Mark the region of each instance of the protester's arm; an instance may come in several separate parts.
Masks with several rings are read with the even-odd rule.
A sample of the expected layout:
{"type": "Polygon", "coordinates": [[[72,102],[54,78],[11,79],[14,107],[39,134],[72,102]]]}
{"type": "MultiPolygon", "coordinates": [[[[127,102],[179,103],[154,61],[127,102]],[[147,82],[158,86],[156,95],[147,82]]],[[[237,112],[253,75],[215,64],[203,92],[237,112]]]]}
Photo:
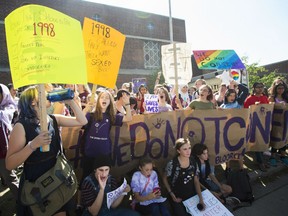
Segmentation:
{"type": "Polygon", "coordinates": [[[197,194],[199,198],[199,203],[201,203],[205,209],[205,204],[203,200],[201,189],[199,178],[198,176],[194,176],[194,183],[197,194]]]}
{"type": "Polygon", "coordinates": [[[237,102],[241,105],[243,105],[246,98],[248,97],[249,93],[249,89],[247,87],[240,83],[239,85],[238,83],[238,88],[240,92],[239,97],[238,95],[237,102]]]}
{"type": "Polygon", "coordinates": [[[157,78],[156,78],[154,87],[155,89],[155,86],[159,84],[160,79],[161,75],[161,70],[160,72],[158,72],[157,78]]]}
{"type": "MultiPolygon", "coordinates": [[[[111,204],[111,207],[114,208],[118,207],[121,203],[125,195],[124,194],[120,196],[111,204]]],[[[131,189],[129,185],[127,183],[126,189],[125,187],[124,193],[129,193],[131,189]]]]}
{"type": "Polygon", "coordinates": [[[9,146],[7,152],[5,161],[7,170],[11,170],[14,169],[26,161],[27,159],[32,153],[34,151],[38,148],[42,146],[47,145],[51,143],[51,136],[50,136],[48,131],[44,132],[42,132],[26,145],[26,136],[24,128],[22,124],[18,123],[16,123],[10,135],[9,146]]]}
{"type": "Polygon", "coordinates": [[[65,100],[67,101],[63,101],[67,104],[73,109],[75,116],[76,117],[67,116],[56,114],[54,115],[56,119],[59,126],[69,127],[80,126],[86,125],[88,121],[87,120],[84,113],[82,111],[81,107],[73,100],[65,100]]]}

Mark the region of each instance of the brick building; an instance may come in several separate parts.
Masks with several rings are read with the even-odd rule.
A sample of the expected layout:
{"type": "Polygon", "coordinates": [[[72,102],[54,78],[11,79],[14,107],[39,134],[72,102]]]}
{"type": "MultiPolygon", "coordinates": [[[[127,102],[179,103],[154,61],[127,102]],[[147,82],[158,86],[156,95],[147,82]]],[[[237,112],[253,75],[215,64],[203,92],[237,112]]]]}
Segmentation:
{"type": "MultiPolygon", "coordinates": [[[[40,4],[62,12],[78,20],[83,24],[84,16],[110,26],[116,29],[126,35],[126,39],[122,59],[116,86],[120,87],[123,82],[128,82],[135,78],[147,78],[148,83],[154,83],[155,76],[152,75],[161,70],[161,46],[170,43],[169,26],[169,17],[138,11],[111,6],[79,0],[30,0],[24,1],[18,0],[0,1],[0,39],[1,45],[0,56],[0,78],[2,83],[6,84],[11,82],[11,77],[8,58],[6,42],[4,20],[8,14],[25,3],[40,4]]],[[[185,21],[180,19],[173,18],[173,39],[177,42],[186,42],[185,21]]],[[[194,59],[193,69],[194,73],[202,74],[197,67],[194,59]]]]}

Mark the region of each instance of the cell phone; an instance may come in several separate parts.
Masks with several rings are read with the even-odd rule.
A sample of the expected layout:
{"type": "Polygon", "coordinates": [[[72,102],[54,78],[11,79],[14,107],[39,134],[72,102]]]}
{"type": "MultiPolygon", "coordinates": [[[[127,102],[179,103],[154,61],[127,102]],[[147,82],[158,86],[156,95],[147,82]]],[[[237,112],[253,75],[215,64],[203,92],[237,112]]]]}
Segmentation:
{"type": "Polygon", "coordinates": [[[153,193],[156,192],[158,192],[156,193],[160,192],[160,187],[157,187],[153,189],[153,193]]]}

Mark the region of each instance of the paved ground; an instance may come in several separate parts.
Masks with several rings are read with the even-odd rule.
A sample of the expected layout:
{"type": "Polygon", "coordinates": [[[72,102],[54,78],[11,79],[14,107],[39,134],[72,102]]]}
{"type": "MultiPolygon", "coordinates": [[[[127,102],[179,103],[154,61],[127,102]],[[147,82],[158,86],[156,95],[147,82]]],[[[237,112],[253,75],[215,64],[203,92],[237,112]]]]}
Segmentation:
{"type": "MultiPolygon", "coordinates": [[[[283,187],[288,190],[288,168],[279,162],[277,167],[272,167],[268,169],[268,172],[262,172],[259,170],[254,158],[253,154],[248,153],[245,158],[245,165],[249,173],[250,178],[252,183],[253,192],[255,196],[255,202],[249,207],[243,207],[236,210],[232,213],[236,216],[252,216],[256,215],[266,216],[270,215],[281,216],[288,215],[287,211],[282,214],[273,212],[274,214],[267,210],[266,212],[260,214],[259,208],[264,209],[269,205],[269,209],[274,207],[278,208],[276,204],[278,203],[287,207],[288,204],[287,193],[278,194],[281,202],[275,202],[276,198],[271,195],[271,193],[277,191],[281,192],[283,187]]],[[[11,193],[8,188],[4,187],[0,185],[0,209],[2,212],[1,216],[11,216],[15,215],[15,202],[12,197],[11,193]]],[[[217,166],[216,171],[218,179],[225,182],[224,172],[224,168],[221,166],[217,166]]],[[[239,164],[232,162],[232,168],[234,168],[239,164]]],[[[267,161],[268,156],[264,157],[267,161]]],[[[75,214],[71,214],[71,216],[77,215],[75,214]]]]}

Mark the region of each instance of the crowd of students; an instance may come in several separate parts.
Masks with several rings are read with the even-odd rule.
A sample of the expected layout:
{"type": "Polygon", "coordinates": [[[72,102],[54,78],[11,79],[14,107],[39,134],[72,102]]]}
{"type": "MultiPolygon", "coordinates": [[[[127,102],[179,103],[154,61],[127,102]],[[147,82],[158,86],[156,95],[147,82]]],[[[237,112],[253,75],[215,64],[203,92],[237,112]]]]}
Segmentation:
{"type": "MultiPolygon", "coordinates": [[[[67,127],[84,126],[83,171],[79,187],[78,199],[73,199],[77,203],[82,215],[167,215],[188,215],[182,203],[185,199],[198,194],[201,205],[205,208],[201,193],[201,189],[208,188],[223,203],[232,191],[231,187],[220,183],[215,176],[214,167],[209,164],[208,155],[208,150],[205,144],[191,144],[189,140],[184,138],[177,139],[175,145],[176,155],[159,175],[154,171],[153,161],[148,158],[142,158],[139,162],[139,170],[134,173],[131,180],[131,189],[128,183],[125,193],[132,192],[134,196],[135,209],[119,208],[125,194],[116,199],[109,210],[107,206],[106,197],[107,193],[118,187],[116,181],[109,173],[111,168],[112,142],[110,138],[110,130],[112,125],[120,126],[125,122],[132,121],[132,116],[146,113],[144,95],[149,93],[147,86],[143,84],[139,86],[137,93],[132,92],[132,83],[124,83],[119,90],[115,89],[98,88],[96,94],[92,93],[88,85],[65,84],[62,88],[69,88],[74,91],[74,99],[61,102],[51,102],[47,100],[47,120],[50,124],[47,132],[40,132],[38,89],[34,86],[27,87],[17,98],[17,90],[13,88],[13,83],[6,86],[0,83],[0,151],[0,167],[1,181],[9,187],[14,196],[17,203],[17,215],[33,215],[27,206],[22,205],[18,198],[18,188],[22,181],[18,179],[15,170],[20,168],[27,179],[34,181],[55,164],[56,158],[62,143],[56,139],[53,121],[60,127],[67,127]],[[50,144],[50,152],[40,152],[40,147],[50,144]],[[162,190],[167,190],[168,200],[162,196],[162,190]],[[173,214],[169,210],[167,203],[169,199],[172,208],[173,214]],[[162,180],[164,188],[160,188],[162,180]]],[[[255,82],[250,95],[248,87],[233,80],[228,84],[222,83],[218,92],[214,93],[205,80],[200,79],[195,82],[195,86],[181,85],[177,97],[172,87],[166,84],[159,84],[159,75],[154,86],[154,94],[158,96],[159,112],[166,112],[183,110],[232,109],[247,108],[254,104],[280,103],[286,105],[288,101],[287,84],[280,78],[276,79],[265,94],[263,83],[255,82]]],[[[260,171],[266,172],[268,166],[277,166],[276,155],[278,150],[282,162],[287,166],[286,146],[280,149],[272,148],[269,163],[263,161],[263,152],[255,152],[260,171]]],[[[72,204],[72,199],[55,213],[55,215],[65,215],[72,204]]],[[[47,93],[62,87],[58,85],[46,84],[45,88],[47,93]]],[[[239,158],[239,170],[244,169],[243,158],[239,158]]],[[[227,166],[227,173],[231,169],[228,161],[227,166]]]]}

